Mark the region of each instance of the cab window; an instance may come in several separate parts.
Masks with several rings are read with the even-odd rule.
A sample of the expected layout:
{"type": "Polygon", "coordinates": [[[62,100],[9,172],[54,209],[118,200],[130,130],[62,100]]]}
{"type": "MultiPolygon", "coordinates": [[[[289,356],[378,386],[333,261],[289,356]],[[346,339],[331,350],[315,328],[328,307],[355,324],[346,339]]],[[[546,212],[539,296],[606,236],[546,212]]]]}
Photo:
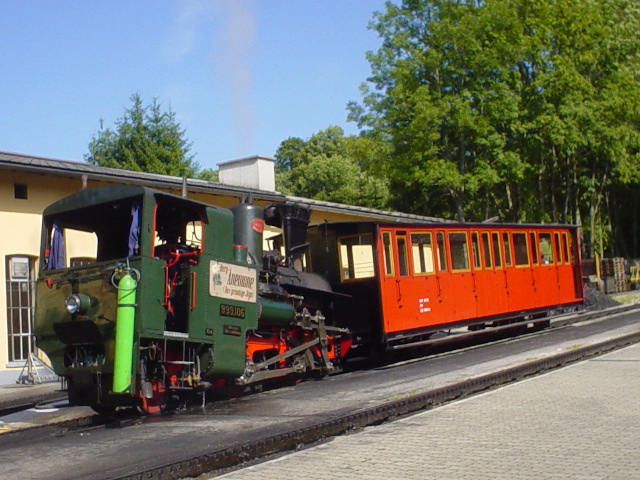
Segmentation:
{"type": "Polygon", "coordinates": [[[155,227],[153,247],[153,256],[159,258],[165,258],[169,250],[177,248],[182,249],[187,248],[193,250],[202,250],[202,220],[198,210],[187,205],[183,205],[177,202],[165,201],[161,201],[156,207],[154,223],[155,227]]]}
{"type": "Polygon", "coordinates": [[[369,278],[374,276],[373,245],[373,236],[369,232],[368,234],[356,235],[341,237],[338,240],[339,257],[341,277],[343,281],[346,280],[369,278]]]}

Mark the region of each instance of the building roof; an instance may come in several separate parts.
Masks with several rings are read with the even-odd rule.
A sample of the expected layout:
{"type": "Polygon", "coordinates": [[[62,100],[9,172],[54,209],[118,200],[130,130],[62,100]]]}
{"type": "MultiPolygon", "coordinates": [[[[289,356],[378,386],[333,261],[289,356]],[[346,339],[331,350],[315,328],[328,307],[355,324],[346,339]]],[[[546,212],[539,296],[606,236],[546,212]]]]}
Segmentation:
{"type": "Polygon", "coordinates": [[[346,214],[346,213],[367,217],[367,219],[389,222],[401,222],[406,223],[410,222],[421,223],[449,223],[453,221],[440,218],[417,215],[393,211],[387,211],[365,207],[341,204],[293,196],[286,196],[288,201],[294,203],[299,203],[307,205],[318,210],[346,214]]]}
{"type": "Polygon", "coordinates": [[[415,215],[398,212],[393,212],[291,196],[286,196],[278,192],[253,189],[197,179],[96,166],[83,162],[56,159],[9,152],[0,151],[0,169],[55,175],[72,178],[83,178],[93,180],[140,185],[156,188],[175,189],[203,193],[241,197],[250,194],[257,200],[276,202],[286,201],[306,204],[317,210],[362,216],[368,219],[390,222],[450,222],[440,218],[415,215]]]}
{"type": "Polygon", "coordinates": [[[250,192],[256,199],[271,201],[283,201],[286,197],[278,192],[257,190],[218,183],[200,179],[186,178],[161,174],[142,172],[90,165],[88,163],[33,156],[22,154],[0,151],[0,168],[25,171],[43,174],[52,174],[74,178],[82,178],[85,174],[88,180],[97,180],[113,182],[136,184],[158,188],[182,189],[185,184],[188,191],[197,192],[228,195],[240,197],[250,192]]]}

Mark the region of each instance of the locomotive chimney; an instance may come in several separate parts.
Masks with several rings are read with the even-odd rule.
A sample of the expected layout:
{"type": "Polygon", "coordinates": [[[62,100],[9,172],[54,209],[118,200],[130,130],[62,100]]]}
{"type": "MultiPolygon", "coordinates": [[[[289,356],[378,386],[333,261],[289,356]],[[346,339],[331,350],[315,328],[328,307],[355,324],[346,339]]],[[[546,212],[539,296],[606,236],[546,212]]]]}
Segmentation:
{"type": "Polygon", "coordinates": [[[230,207],[234,217],[234,244],[246,246],[252,263],[261,264],[263,251],[264,211],[260,206],[253,204],[251,196],[247,195],[242,198],[240,203],[230,207]]]}
{"type": "Polygon", "coordinates": [[[291,265],[295,270],[302,271],[302,264],[303,250],[306,245],[307,228],[312,210],[309,207],[297,204],[286,204],[282,203],[271,206],[265,212],[265,222],[269,225],[279,227],[283,230],[283,234],[285,250],[285,254],[291,265]]]}

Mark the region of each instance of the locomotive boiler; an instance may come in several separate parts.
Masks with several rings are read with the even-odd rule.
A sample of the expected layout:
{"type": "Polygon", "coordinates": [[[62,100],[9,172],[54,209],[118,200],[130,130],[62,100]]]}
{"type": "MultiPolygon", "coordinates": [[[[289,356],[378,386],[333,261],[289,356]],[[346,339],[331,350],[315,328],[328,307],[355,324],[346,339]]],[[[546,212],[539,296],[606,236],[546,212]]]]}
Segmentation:
{"type": "Polygon", "coordinates": [[[228,210],[139,186],[108,186],[78,192],[49,206],[43,213],[41,266],[36,287],[36,307],[34,331],[38,347],[47,354],[56,372],[66,379],[70,404],[89,405],[99,412],[122,406],[137,406],[147,413],[157,413],[183,394],[211,390],[240,389],[279,377],[313,372],[323,375],[338,369],[352,342],[348,330],[334,325],[333,301],[346,296],[333,292],[325,279],[304,269],[302,255],[310,211],[302,206],[284,203],[264,209],[245,201],[228,210]],[[283,229],[281,249],[263,252],[264,220],[283,229]]]}

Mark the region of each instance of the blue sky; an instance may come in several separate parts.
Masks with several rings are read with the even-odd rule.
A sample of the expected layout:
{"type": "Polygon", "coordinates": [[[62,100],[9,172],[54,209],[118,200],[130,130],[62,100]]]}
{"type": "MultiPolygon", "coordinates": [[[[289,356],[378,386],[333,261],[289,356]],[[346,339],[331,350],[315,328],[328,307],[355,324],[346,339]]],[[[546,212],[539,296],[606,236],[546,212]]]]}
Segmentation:
{"type": "Polygon", "coordinates": [[[145,1],[117,0],[101,2],[3,0],[0,5],[0,150],[70,160],[81,161],[101,119],[110,128],[130,104],[131,93],[140,92],[146,104],[156,97],[166,109],[171,106],[192,145],[192,152],[202,168],[216,168],[219,162],[255,154],[273,155],[281,142],[289,137],[307,138],[330,125],[341,125],[347,133],[357,133],[356,125],[346,122],[346,103],[352,100],[361,101],[359,86],[371,73],[364,52],[378,49],[382,41],[367,26],[376,11],[384,11],[384,0],[163,0],[145,1]]]}

